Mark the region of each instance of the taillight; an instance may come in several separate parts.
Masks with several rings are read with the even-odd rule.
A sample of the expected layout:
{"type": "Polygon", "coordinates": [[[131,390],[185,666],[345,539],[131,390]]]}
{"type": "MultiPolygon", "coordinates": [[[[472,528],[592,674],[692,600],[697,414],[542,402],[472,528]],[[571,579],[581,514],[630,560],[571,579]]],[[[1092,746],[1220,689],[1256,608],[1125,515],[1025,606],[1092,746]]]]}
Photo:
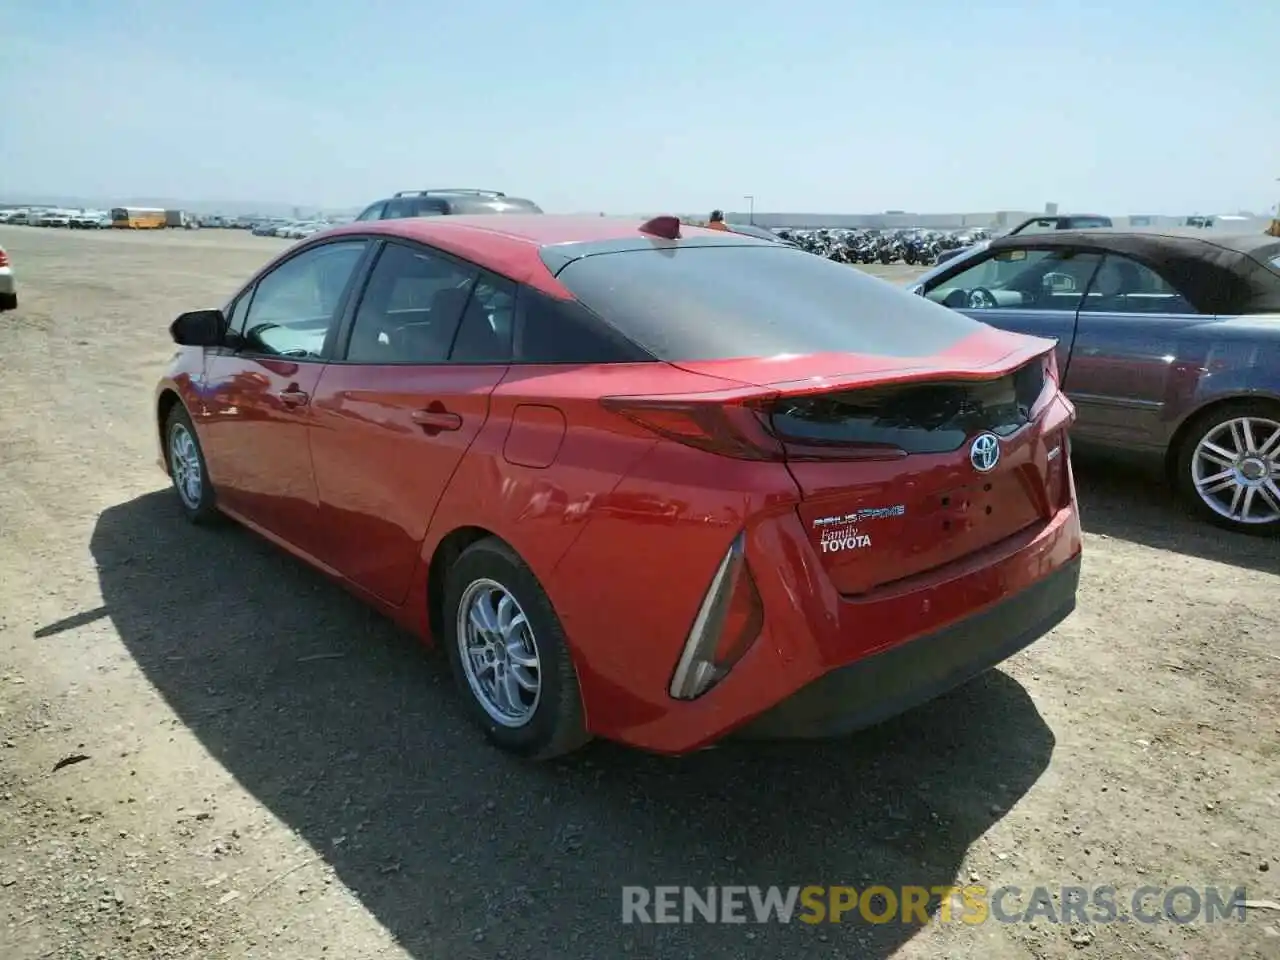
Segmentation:
{"type": "Polygon", "coordinates": [[[767,427],[767,413],[759,404],[748,401],[725,402],[671,401],[656,398],[607,397],[600,401],[604,407],[665,438],[706,451],[738,459],[776,461],[785,459],[782,445],[767,427]]]}
{"type": "Polygon", "coordinates": [[[1070,442],[1067,430],[1060,430],[1052,434],[1046,441],[1047,472],[1046,477],[1046,490],[1051,504],[1056,510],[1067,506],[1071,499],[1070,442]]]}
{"type": "Polygon", "coordinates": [[[1073,476],[1073,469],[1071,461],[1071,445],[1069,432],[1064,431],[1062,441],[1064,451],[1063,455],[1062,480],[1059,504],[1065,508],[1074,500],[1075,494],[1073,476]]]}
{"type": "Polygon", "coordinates": [[[6,252],[2,249],[0,249],[0,267],[8,267],[10,264],[9,258],[6,252]]]}
{"type": "Polygon", "coordinates": [[[603,398],[601,402],[606,408],[665,438],[709,452],[737,459],[775,462],[818,460],[873,460],[898,459],[908,456],[907,451],[891,444],[871,443],[821,442],[779,437],[771,426],[768,405],[774,396],[724,402],[680,401],[626,397],[603,398]]]}
{"type": "Polygon", "coordinates": [[[672,698],[690,700],[702,695],[727,675],[758,637],[763,625],[763,608],[760,596],[745,557],[745,536],[739,533],[719,565],[695,618],[673,676],[669,691],[672,698]]]}
{"type": "Polygon", "coordinates": [[[1076,419],[1076,409],[1061,388],[1055,351],[1049,351],[1044,357],[1044,373],[1047,380],[1052,382],[1052,387],[1046,386],[1050,391],[1047,405],[1040,415],[1046,455],[1045,492],[1050,508],[1056,511],[1069,505],[1074,498],[1070,460],[1071,450],[1069,432],[1076,419]]]}
{"type": "Polygon", "coordinates": [[[1049,351],[1044,358],[1044,376],[1046,380],[1051,381],[1057,386],[1060,386],[1060,375],[1058,366],[1056,349],[1049,351]]]}

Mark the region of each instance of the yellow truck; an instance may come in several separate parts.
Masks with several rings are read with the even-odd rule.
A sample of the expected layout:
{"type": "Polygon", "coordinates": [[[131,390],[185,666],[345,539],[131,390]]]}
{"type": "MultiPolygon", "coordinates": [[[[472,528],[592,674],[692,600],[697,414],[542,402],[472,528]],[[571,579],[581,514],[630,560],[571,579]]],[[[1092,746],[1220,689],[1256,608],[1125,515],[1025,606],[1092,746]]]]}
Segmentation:
{"type": "Polygon", "coordinates": [[[111,209],[111,225],[115,228],[142,229],[164,229],[168,224],[165,210],[161,208],[121,207],[111,209]]]}

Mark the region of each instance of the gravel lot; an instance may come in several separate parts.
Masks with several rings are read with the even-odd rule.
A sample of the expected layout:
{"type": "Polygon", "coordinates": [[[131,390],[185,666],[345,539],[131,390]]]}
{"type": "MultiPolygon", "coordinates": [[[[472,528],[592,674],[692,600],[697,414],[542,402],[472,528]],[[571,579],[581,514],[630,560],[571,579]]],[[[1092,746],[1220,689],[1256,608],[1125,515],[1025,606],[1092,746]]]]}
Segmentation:
{"type": "MultiPolygon", "coordinates": [[[[841,958],[1280,957],[1280,907],[1249,910],[1244,923],[899,925],[621,925],[622,884],[854,884],[1116,885],[1121,902],[1140,885],[1246,886],[1250,900],[1280,901],[1280,606],[1280,546],[1189,522],[1145,474],[1089,461],[1077,464],[1088,541],[1080,609],[1064,626],[1000,669],[931,705],[848,741],[791,747],[733,745],[673,762],[599,744],[557,765],[529,766],[497,755],[464,722],[439,661],[332,585],[238,528],[209,532],[184,525],[156,466],[151,386],[172,350],[165,328],[179,310],[217,304],[283,243],[238,232],[88,233],[0,226],[20,280],[21,309],[0,318],[0,955],[6,960],[97,957],[302,958],[841,958]]],[[[880,271],[905,281],[906,267],[880,271]]]]}

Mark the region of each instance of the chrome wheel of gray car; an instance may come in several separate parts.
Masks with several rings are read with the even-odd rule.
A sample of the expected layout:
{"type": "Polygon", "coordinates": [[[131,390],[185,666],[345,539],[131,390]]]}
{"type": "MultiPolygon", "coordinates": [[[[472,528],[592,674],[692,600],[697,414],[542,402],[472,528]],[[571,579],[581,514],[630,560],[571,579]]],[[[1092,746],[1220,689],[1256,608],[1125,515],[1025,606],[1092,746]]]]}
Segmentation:
{"type": "Polygon", "coordinates": [[[169,464],[174,487],[185,506],[192,510],[198,509],[201,503],[203,476],[198,448],[192,435],[184,424],[175,422],[171,427],[169,435],[169,464]]]}
{"type": "Polygon", "coordinates": [[[520,605],[508,590],[494,580],[478,579],[469,584],[458,603],[456,633],[460,663],[469,686],[478,703],[493,721],[511,729],[524,726],[533,716],[540,702],[542,676],[538,650],[531,626],[520,605]]]}
{"type": "Polygon", "coordinates": [[[1191,459],[1191,473],[1195,490],[1205,505],[1220,516],[1240,524],[1256,525],[1280,522],[1280,422],[1259,416],[1240,416],[1215,424],[1197,443],[1191,459]]]}

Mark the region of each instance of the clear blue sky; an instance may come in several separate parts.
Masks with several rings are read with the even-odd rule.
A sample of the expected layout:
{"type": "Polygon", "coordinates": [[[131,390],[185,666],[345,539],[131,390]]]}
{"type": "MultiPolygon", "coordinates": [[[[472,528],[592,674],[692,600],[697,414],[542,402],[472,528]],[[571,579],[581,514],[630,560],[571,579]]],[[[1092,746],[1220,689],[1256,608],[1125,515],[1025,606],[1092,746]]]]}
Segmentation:
{"type": "Polygon", "coordinates": [[[1005,0],[900,0],[891,4],[842,0],[455,0],[0,0],[0,200],[6,192],[357,205],[397,189],[439,185],[491,187],[530,197],[552,212],[742,209],[752,193],[759,211],[836,212],[1037,209],[1046,201],[1109,214],[1262,211],[1280,198],[1280,0],[1005,0]]]}

